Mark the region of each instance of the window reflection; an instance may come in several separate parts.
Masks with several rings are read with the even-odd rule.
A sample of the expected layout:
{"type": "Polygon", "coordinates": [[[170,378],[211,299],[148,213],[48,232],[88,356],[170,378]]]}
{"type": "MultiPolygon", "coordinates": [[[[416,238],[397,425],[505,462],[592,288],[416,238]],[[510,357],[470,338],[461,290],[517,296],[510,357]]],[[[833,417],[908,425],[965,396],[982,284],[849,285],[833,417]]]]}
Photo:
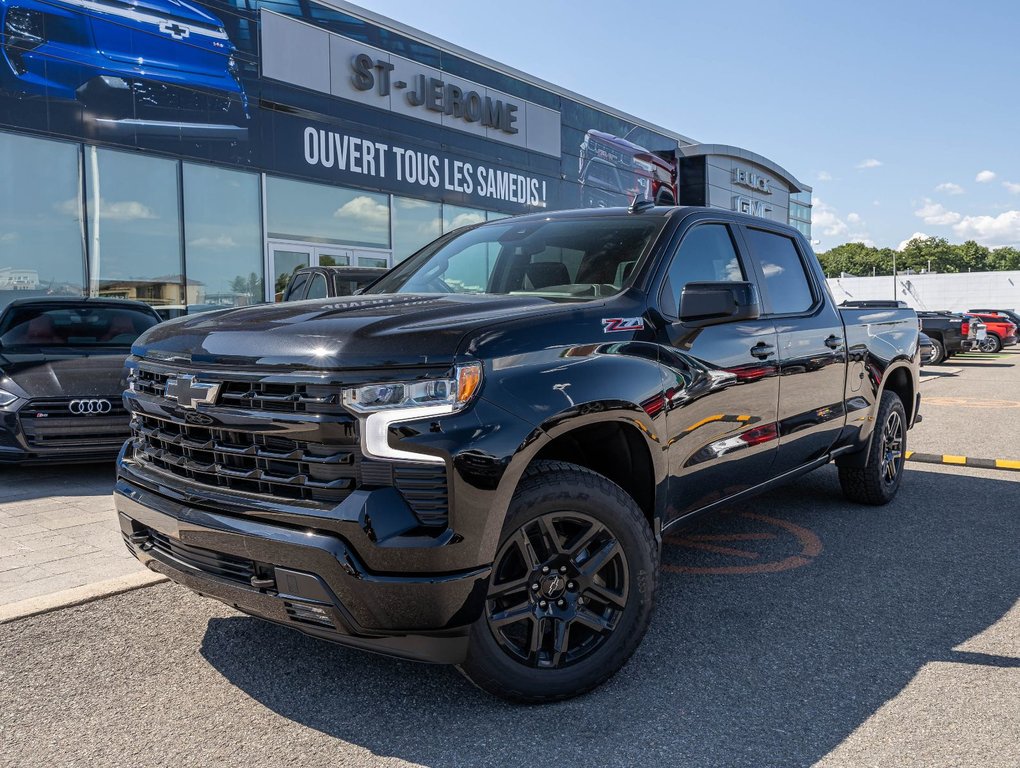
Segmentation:
{"type": "Polygon", "coordinates": [[[36,295],[82,295],[84,274],[78,147],[72,144],[0,133],[0,164],[6,181],[0,187],[0,307],[17,298],[36,295]]]}
{"type": "Polygon", "coordinates": [[[443,207],[443,233],[448,232],[454,229],[484,222],[486,219],[486,211],[472,208],[456,206],[446,204],[443,207]]]}
{"type": "MultiPolygon", "coordinates": [[[[242,306],[264,301],[259,178],[257,174],[228,170],[210,166],[185,163],[183,167],[186,263],[189,286],[195,285],[194,301],[189,308],[189,312],[223,306],[242,306]]],[[[193,294],[189,289],[189,303],[193,294]]]]}
{"type": "Polygon", "coordinates": [[[397,264],[442,234],[441,204],[420,200],[398,197],[394,197],[392,210],[393,220],[393,263],[397,264]]]}
{"type": "MultiPolygon", "coordinates": [[[[181,309],[185,301],[182,276],[177,161],[89,147],[86,147],[86,180],[92,292],[102,296],[140,300],[168,310],[181,309]]],[[[202,286],[190,280],[187,289],[187,303],[197,303],[202,286]]]]}
{"type": "Polygon", "coordinates": [[[270,238],[318,242],[332,242],[388,249],[390,245],[389,199],[387,195],[326,185],[269,177],[267,181],[267,219],[270,238]]]}

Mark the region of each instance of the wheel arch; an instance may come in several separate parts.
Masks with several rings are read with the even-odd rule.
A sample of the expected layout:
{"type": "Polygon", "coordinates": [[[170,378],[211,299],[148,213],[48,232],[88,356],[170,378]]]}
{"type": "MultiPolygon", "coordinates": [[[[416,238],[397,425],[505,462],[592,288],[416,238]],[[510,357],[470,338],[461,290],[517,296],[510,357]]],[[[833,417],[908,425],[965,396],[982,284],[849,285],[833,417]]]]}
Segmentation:
{"type": "Polygon", "coordinates": [[[658,537],[666,501],[668,463],[664,446],[660,443],[653,419],[637,405],[616,403],[590,403],[546,419],[510,459],[497,489],[497,505],[490,519],[487,538],[495,548],[513,496],[529,468],[534,462],[544,460],[559,460],[585,467],[605,476],[619,485],[634,498],[644,513],[654,534],[658,537]]]}

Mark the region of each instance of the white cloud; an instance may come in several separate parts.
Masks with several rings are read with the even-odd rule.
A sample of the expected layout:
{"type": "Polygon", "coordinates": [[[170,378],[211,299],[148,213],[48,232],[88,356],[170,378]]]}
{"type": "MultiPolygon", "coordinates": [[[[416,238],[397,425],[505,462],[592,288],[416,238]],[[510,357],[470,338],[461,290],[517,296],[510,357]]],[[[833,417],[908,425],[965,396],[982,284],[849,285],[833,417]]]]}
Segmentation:
{"type": "Polygon", "coordinates": [[[16,232],[6,232],[0,235],[0,243],[9,243],[14,242],[19,239],[19,234],[16,232]]]}
{"type": "MultiPolygon", "coordinates": [[[[159,218],[154,211],[139,201],[126,201],[114,202],[101,198],[99,206],[100,220],[115,221],[152,220],[159,218]]],[[[80,212],[80,208],[77,198],[71,198],[55,205],[55,209],[62,214],[77,218],[80,212]]],[[[90,213],[94,214],[94,210],[90,209],[90,213]]]]}
{"type": "Polygon", "coordinates": [[[1020,183],[1016,183],[1007,181],[1003,181],[1002,184],[1005,189],[1012,194],[1020,194],[1020,183]]]}
{"type": "Polygon", "coordinates": [[[857,164],[856,169],[871,169],[879,167],[884,164],[879,160],[874,158],[869,158],[864,160],[857,164]]]}
{"type": "Polygon", "coordinates": [[[200,237],[188,241],[188,245],[194,247],[202,247],[217,250],[224,250],[238,247],[238,243],[231,237],[227,235],[221,235],[214,237],[200,237]]]}
{"type": "Polygon", "coordinates": [[[830,238],[838,238],[845,242],[860,242],[870,246],[874,246],[874,242],[870,237],[865,221],[857,212],[848,213],[845,218],[841,217],[836,209],[814,196],[812,200],[812,228],[816,236],[820,235],[830,238]]]}
{"type": "Polygon", "coordinates": [[[975,181],[979,183],[987,183],[992,181],[997,177],[996,173],[990,170],[982,170],[975,176],[975,181]]]}
{"type": "Polygon", "coordinates": [[[144,220],[150,220],[159,218],[150,208],[138,201],[109,202],[100,200],[100,219],[123,221],[144,220]]]}
{"type": "Polygon", "coordinates": [[[950,225],[959,222],[962,218],[961,214],[947,209],[941,204],[925,198],[923,207],[915,211],[915,215],[924,220],[925,224],[940,226],[950,225]]]}
{"type": "Polygon", "coordinates": [[[1010,210],[995,216],[969,216],[965,217],[953,226],[954,232],[963,239],[972,239],[984,245],[994,246],[1017,245],[1020,241],[1020,210],[1010,210]]]}
{"type": "Polygon", "coordinates": [[[833,179],[832,175],[828,172],[823,170],[816,173],[816,179],[823,182],[828,181],[832,181],[833,179]]]}
{"type": "Polygon", "coordinates": [[[467,212],[456,215],[450,224],[449,229],[455,229],[461,227],[480,223],[485,221],[484,213],[467,212]]]}
{"type": "Polygon", "coordinates": [[[930,236],[922,232],[916,232],[901,242],[899,244],[896,248],[897,251],[903,251],[912,240],[925,240],[930,239],[930,236]]]}
{"type": "Polygon", "coordinates": [[[354,225],[374,229],[386,229],[389,225],[389,210],[387,206],[366,195],[361,195],[352,199],[333,212],[333,218],[348,220],[354,225]]]}
{"type": "Polygon", "coordinates": [[[946,182],[938,184],[935,188],[935,191],[956,195],[963,194],[965,190],[958,184],[951,182],[946,182]]]}
{"type": "Polygon", "coordinates": [[[812,225],[814,233],[824,235],[828,237],[839,237],[845,235],[849,229],[847,223],[838,216],[836,210],[815,196],[812,201],[812,225]]]}

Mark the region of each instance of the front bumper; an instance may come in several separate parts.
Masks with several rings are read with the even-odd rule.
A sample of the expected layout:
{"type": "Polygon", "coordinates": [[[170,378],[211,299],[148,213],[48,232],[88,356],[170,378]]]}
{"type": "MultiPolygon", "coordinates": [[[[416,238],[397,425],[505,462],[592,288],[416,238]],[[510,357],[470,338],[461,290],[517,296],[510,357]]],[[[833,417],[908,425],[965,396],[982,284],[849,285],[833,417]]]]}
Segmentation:
{"type": "Polygon", "coordinates": [[[437,663],[460,663],[465,656],[470,625],[481,612],[490,570],[482,567],[467,572],[398,574],[370,572],[348,541],[336,535],[191,507],[120,479],[115,488],[114,499],[125,543],[142,564],[201,594],[213,597],[246,613],[346,645],[404,658],[437,663]]]}

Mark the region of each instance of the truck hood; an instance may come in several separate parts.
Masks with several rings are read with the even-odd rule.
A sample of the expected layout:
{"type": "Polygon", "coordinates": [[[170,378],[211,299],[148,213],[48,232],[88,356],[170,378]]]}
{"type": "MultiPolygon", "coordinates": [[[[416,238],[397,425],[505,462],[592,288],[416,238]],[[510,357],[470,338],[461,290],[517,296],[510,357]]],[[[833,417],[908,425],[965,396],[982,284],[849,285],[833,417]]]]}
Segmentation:
{"type": "Polygon", "coordinates": [[[122,348],[114,352],[78,353],[44,353],[22,354],[7,350],[0,357],[0,379],[7,389],[11,382],[22,391],[14,393],[32,399],[120,396],[126,387],[125,374],[126,351],[122,348]]]}
{"type": "Polygon", "coordinates": [[[531,315],[538,316],[570,311],[578,305],[560,304],[539,298],[508,296],[379,294],[339,299],[306,301],[226,310],[182,318],[155,326],[137,340],[132,350],[135,355],[158,361],[223,365],[333,370],[390,367],[452,365],[462,340],[473,329],[531,315]]]}

